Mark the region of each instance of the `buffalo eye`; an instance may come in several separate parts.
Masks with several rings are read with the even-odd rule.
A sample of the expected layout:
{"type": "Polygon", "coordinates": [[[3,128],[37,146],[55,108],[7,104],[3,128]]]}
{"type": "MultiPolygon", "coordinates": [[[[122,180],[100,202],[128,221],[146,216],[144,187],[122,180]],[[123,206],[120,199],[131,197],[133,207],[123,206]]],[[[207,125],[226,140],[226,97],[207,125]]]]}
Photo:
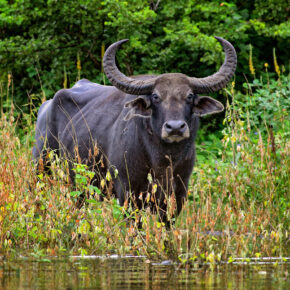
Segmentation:
{"type": "Polygon", "coordinates": [[[157,94],[152,94],[152,99],[154,102],[155,103],[160,103],[161,99],[160,98],[157,94]]]}
{"type": "Polygon", "coordinates": [[[186,99],[187,103],[192,104],[194,100],[196,97],[193,93],[190,93],[187,97],[186,99]]]}

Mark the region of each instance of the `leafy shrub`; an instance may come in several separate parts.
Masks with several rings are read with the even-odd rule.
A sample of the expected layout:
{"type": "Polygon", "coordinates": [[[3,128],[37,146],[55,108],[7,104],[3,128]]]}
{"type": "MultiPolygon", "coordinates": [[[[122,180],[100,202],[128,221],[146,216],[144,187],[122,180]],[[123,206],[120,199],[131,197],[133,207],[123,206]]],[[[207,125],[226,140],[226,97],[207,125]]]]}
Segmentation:
{"type": "Polygon", "coordinates": [[[251,83],[245,83],[243,87],[247,89],[248,98],[245,99],[241,93],[237,94],[235,102],[236,106],[236,110],[240,110],[244,112],[244,119],[247,113],[251,115],[250,125],[264,131],[269,127],[272,128],[276,132],[283,131],[287,128],[289,128],[289,121],[288,114],[290,107],[290,92],[289,77],[283,75],[277,80],[273,78],[267,80],[263,79],[256,79],[251,83]]]}

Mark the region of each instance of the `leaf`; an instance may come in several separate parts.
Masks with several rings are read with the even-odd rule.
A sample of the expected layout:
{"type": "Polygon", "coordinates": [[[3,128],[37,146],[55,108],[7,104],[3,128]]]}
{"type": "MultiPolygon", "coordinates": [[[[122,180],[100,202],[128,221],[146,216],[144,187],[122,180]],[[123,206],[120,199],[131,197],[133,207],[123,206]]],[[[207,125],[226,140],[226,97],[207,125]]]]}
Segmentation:
{"type": "Polygon", "coordinates": [[[110,182],[112,179],[112,177],[110,171],[107,171],[106,176],[106,180],[110,182]]]}
{"type": "Polygon", "coordinates": [[[72,191],[71,193],[70,191],[70,196],[75,197],[75,196],[79,196],[83,193],[80,191],[72,191]]]}
{"type": "Polygon", "coordinates": [[[87,202],[91,204],[97,204],[97,201],[93,199],[86,199],[86,203],[87,202]]]}
{"type": "Polygon", "coordinates": [[[88,185],[88,189],[91,190],[91,191],[96,193],[100,195],[101,193],[102,195],[102,191],[97,187],[92,185],[88,185]]]}

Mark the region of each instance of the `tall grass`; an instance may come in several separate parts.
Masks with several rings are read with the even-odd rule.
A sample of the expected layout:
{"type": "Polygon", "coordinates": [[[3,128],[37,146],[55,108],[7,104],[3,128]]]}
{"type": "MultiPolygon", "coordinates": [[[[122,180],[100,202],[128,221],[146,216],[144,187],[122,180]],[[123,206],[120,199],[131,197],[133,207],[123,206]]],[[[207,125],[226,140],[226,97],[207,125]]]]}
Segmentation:
{"type": "MultiPolygon", "coordinates": [[[[198,160],[190,181],[188,199],[181,214],[169,229],[159,222],[158,217],[147,210],[140,211],[119,206],[116,199],[108,198],[101,202],[95,196],[100,194],[100,190],[89,186],[91,174],[84,165],[76,164],[75,170],[81,177],[74,190],[67,181],[67,174],[57,157],[52,159],[52,175],[48,175],[43,172],[36,174],[32,160],[31,152],[34,127],[30,114],[24,116],[26,126],[21,138],[17,130],[20,121],[15,117],[16,113],[14,109],[1,115],[0,126],[0,254],[11,255],[24,252],[39,256],[69,254],[107,254],[112,253],[145,255],[151,258],[174,259],[185,263],[231,261],[236,257],[283,256],[290,255],[287,251],[288,236],[289,204],[288,192],[289,188],[289,124],[287,109],[289,105],[287,92],[288,78],[281,76],[277,81],[273,78],[263,83],[262,79],[246,84],[247,92],[235,92],[234,83],[226,92],[228,97],[226,117],[223,124],[222,140],[215,138],[207,142],[207,146],[198,145],[198,160]],[[81,208],[76,207],[75,198],[76,192],[88,191],[89,197],[81,208]],[[275,108],[269,111],[265,99],[272,102],[275,108]],[[138,220],[142,220],[142,229],[138,228],[138,220]]],[[[169,210],[174,207],[174,200],[168,200],[169,210]]]]}

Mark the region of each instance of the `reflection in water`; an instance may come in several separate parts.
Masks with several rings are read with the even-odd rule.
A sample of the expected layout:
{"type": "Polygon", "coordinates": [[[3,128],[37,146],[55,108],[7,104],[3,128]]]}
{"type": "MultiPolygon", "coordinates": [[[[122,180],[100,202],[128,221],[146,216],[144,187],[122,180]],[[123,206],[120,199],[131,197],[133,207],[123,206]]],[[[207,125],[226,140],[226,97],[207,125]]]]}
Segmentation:
{"type": "Polygon", "coordinates": [[[189,268],[181,267],[168,261],[157,263],[150,262],[143,257],[126,257],[122,258],[114,256],[109,258],[95,257],[89,257],[85,258],[75,257],[66,260],[57,258],[47,261],[35,261],[22,259],[12,262],[5,262],[0,260],[0,289],[116,289],[217,289],[290,289],[290,282],[288,276],[289,265],[289,260],[285,263],[278,263],[274,264],[270,262],[226,264],[217,266],[212,270],[206,265],[195,268],[189,268]]]}

